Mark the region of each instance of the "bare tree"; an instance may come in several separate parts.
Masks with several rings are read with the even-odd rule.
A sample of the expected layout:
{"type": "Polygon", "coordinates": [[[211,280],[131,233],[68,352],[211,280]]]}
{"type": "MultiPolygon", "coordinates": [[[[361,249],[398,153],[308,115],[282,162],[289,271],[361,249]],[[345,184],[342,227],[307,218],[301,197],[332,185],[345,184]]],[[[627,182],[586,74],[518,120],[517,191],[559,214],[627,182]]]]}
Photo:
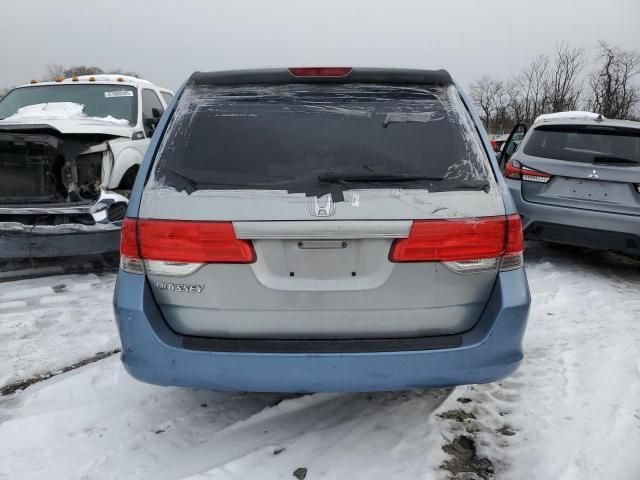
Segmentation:
{"type": "Polygon", "coordinates": [[[50,81],[56,79],[54,78],[59,78],[64,77],[64,73],[65,67],[60,64],[51,63],[47,65],[46,70],[46,74],[42,78],[43,81],[50,81]]]}
{"type": "Polygon", "coordinates": [[[110,73],[117,74],[134,77],[137,78],[141,78],[140,74],[134,71],[130,71],[118,69],[114,69],[116,70],[111,70],[110,73]]]}
{"type": "Polygon", "coordinates": [[[547,81],[547,88],[548,102],[546,106],[551,112],[559,112],[577,109],[581,95],[582,87],[581,74],[586,64],[584,49],[580,48],[570,48],[566,42],[563,42],[557,46],[552,67],[548,74],[547,81]]]}
{"type": "Polygon", "coordinates": [[[82,65],[66,67],[60,64],[49,64],[47,67],[47,71],[42,80],[51,81],[57,78],[67,78],[84,75],[96,75],[105,73],[109,73],[132,76],[139,78],[139,74],[135,72],[124,71],[120,69],[115,69],[106,71],[99,67],[82,65]]]}
{"type": "Polygon", "coordinates": [[[584,50],[580,48],[570,48],[568,44],[563,42],[557,46],[553,59],[545,55],[540,55],[531,60],[531,62],[507,81],[504,88],[508,101],[511,123],[519,122],[532,123],[540,114],[577,109],[580,100],[582,87],[581,74],[585,65],[585,59],[584,50]]]}
{"type": "Polygon", "coordinates": [[[589,77],[589,83],[591,95],[587,105],[591,110],[601,113],[606,117],[623,119],[632,117],[640,105],[640,86],[633,81],[640,73],[640,53],[633,51],[626,51],[602,41],[599,44],[599,52],[597,58],[597,68],[589,77]]]}
{"type": "Polygon", "coordinates": [[[471,84],[470,89],[471,98],[481,111],[481,116],[484,123],[488,130],[493,132],[504,129],[505,118],[508,122],[509,112],[509,103],[510,99],[506,92],[504,82],[495,80],[488,76],[484,76],[479,80],[471,84]]]}
{"type": "Polygon", "coordinates": [[[527,123],[532,123],[537,116],[548,111],[549,107],[549,89],[548,78],[550,61],[548,56],[544,55],[539,55],[511,79],[512,88],[517,92],[517,109],[519,112],[519,117],[515,119],[527,123]]]}

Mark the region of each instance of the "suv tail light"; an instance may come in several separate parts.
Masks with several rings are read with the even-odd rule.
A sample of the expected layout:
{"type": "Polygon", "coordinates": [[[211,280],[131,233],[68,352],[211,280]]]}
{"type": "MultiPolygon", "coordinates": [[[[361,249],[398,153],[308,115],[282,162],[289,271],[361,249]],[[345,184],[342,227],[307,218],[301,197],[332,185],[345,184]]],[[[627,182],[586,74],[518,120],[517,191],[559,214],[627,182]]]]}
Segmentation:
{"type": "Polygon", "coordinates": [[[390,251],[389,259],[393,262],[442,262],[449,268],[458,273],[476,273],[482,271],[494,271],[498,268],[504,271],[520,268],[523,263],[523,250],[524,246],[521,221],[518,215],[496,217],[476,218],[457,220],[434,220],[414,221],[408,238],[395,240],[390,251]]]}
{"type": "Polygon", "coordinates": [[[507,161],[504,172],[504,176],[508,178],[528,181],[540,183],[548,183],[552,177],[549,174],[523,166],[519,161],[511,159],[507,161]]]}
{"type": "Polygon", "coordinates": [[[491,146],[493,151],[496,152],[497,152],[497,142],[494,137],[490,135],[489,137],[491,146]]]}
{"type": "Polygon", "coordinates": [[[288,69],[290,74],[297,77],[336,77],[347,76],[352,71],[352,67],[297,67],[288,69]]]}
{"type": "Polygon", "coordinates": [[[209,222],[133,219],[127,217],[123,223],[121,241],[121,268],[130,273],[147,273],[163,275],[188,275],[207,263],[254,263],[255,253],[250,241],[237,239],[231,222],[209,222]]]}

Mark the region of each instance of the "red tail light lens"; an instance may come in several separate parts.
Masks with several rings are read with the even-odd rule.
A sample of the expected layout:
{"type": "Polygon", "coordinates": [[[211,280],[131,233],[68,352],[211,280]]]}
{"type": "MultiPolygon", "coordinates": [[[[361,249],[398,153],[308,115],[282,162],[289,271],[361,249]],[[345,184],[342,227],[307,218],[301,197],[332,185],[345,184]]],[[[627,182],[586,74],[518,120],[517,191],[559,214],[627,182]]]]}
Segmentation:
{"type": "Polygon", "coordinates": [[[297,77],[336,77],[347,76],[352,71],[352,67],[297,67],[297,68],[288,68],[290,74],[297,77]]]}
{"type": "Polygon", "coordinates": [[[500,270],[505,271],[514,270],[522,267],[524,263],[523,253],[524,249],[524,240],[521,219],[519,215],[511,215],[507,217],[507,232],[505,252],[500,261],[500,270]]]}
{"type": "Polygon", "coordinates": [[[125,256],[131,258],[140,259],[140,256],[138,248],[137,231],[137,223],[136,219],[129,218],[125,218],[121,228],[120,251],[121,256],[125,256]]]}
{"type": "Polygon", "coordinates": [[[122,225],[121,230],[120,255],[120,268],[127,273],[144,274],[144,265],[139,250],[137,220],[130,218],[125,218],[122,225]]]}
{"type": "Polygon", "coordinates": [[[505,251],[505,255],[522,253],[524,250],[524,242],[521,218],[516,214],[507,216],[507,235],[505,251]]]}
{"type": "Polygon", "coordinates": [[[394,262],[455,261],[497,257],[503,254],[505,245],[505,217],[490,217],[482,219],[444,220],[436,220],[414,221],[408,238],[396,240],[392,248],[390,258],[394,262]]]}
{"type": "Polygon", "coordinates": [[[198,264],[213,263],[254,263],[256,254],[250,241],[237,239],[232,224],[228,222],[204,222],[161,220],[140,220],[125,218],[121,233],[121,269],[131,273],[144,273],[143,260],[157,271],[185,272],[196,271],[198,264]],[[178,265],[182,263],[194,265],[181,269],[178,265]],[[167,270],[167,266],[173,266],[173,270],[167,270]]]}
{"type": "Polygon", "coordinates": [[[504,176],[508,178],[528,181],[540,183],[548,183],[552,177],[549,174],[523,166],[519,161],[509,159],[505,165],[504,176]]]}
{"type": "MultiPolygon", "coordinates": [[[[408,238],[396,240],[392,246],[389,259],[393,262],[473,262],[466,264],[465,270],[472,273],[474,261],[479,269],[487,269],[487,262],[479,262],[484,259],[509,259],[508,269],[519,268],[522,264],[523,238],[520,217],[516,215],[455,220],[434,220],[414,221],[408,238]]],[[[493,265],[497,267],[497,260],[493,265]]]]}
{"type": "Polygon", "coordinates": [[[205,263],[251,263],[255,261],[255,254],[251,243],[246,240],[237,240],[233,227],[230,222],[205,222],[162,220],[138,220],[138,233],[140,250],[142,258],[146,260],[156,260],[176,262],[205,263]]]}

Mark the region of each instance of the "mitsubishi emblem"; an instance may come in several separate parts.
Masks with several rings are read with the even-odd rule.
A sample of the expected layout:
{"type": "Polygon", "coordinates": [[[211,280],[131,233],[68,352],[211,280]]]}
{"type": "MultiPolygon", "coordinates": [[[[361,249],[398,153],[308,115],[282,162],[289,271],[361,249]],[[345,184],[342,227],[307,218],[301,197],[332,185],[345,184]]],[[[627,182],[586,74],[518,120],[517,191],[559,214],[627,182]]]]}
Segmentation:
{"type": "Polygon", "coordinates": [[[321,217],[325,217],[332,216],[335,212],[336,208],[330,193],[319,198],[315,197],[310,198],[309,205],[309,213],[313,216],[321,217]]]}
{"type": "Polygon", "coordinates": [[[598,173],[597,173],[596,169],[593,169],[592,173],[588,175],[588,178],[596,180],[599,179],[598,173]]]}

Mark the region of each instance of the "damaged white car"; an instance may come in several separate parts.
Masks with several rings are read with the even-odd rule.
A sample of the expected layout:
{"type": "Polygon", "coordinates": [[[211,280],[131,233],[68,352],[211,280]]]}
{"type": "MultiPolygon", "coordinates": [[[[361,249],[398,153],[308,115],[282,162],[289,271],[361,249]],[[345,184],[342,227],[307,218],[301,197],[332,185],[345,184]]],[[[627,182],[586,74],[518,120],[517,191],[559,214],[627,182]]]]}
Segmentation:
{"type": "Polygon", "coordinates": [[[128,197],[151,136],[173,94],[170,90],[159,88],[148,81],[121,75],[94,75],[77,77],[51,82],[36,82],[13,89],[0,101],[0,245],[0,258],[56,257],[114,252],[118,250],[121,223],[127,207],[128,197]]]}

